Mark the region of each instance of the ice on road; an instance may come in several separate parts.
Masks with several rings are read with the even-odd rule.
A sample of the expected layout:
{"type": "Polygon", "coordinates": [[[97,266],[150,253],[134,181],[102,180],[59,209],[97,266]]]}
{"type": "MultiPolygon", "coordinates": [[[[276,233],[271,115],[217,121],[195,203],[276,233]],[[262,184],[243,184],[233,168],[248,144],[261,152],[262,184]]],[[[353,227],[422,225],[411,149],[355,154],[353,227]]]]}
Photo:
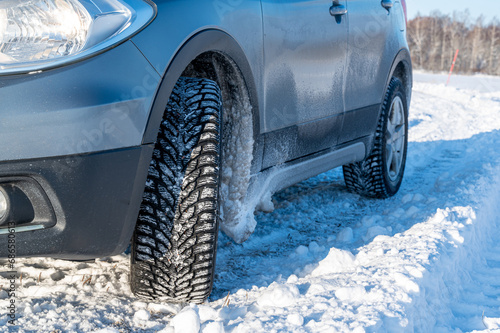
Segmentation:
{"type": "Polygon", "coordinates": [[[16,268],[20,275],[16,293],[17,318],[15,327],[7,325],[8,275],[0,273],[0,331],[41,332],[371,332],[500,332],[500,136],[500,78],[483,76],[454,76],[449,86],[445,87],[446,75],[416,73],[410,114],[409,149],[405,179],[400,191],[395,197],[385,200],[367,199],[348,192],[344,187],[341,169],[336,169],[300,183],[274,195],[274,213],[256,213],[257,226],[255,232],[245,244],[237,245],[221,233],[219,240],[215,285],[211,298],[203,305],[182,305],[149,303],[136,300],[131,294],[128,285],[128,255],[123,255],[80,263],[40,258],[18,260],[16,268]]]}

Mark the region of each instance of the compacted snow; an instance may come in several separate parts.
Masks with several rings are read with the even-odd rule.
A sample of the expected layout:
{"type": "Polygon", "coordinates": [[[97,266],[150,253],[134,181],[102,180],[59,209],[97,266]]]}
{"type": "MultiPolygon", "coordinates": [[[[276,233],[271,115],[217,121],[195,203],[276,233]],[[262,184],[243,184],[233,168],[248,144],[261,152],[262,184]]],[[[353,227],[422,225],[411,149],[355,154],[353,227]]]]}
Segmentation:
{"type": "MultiPolygon", "coordinates": [[[[274,195],[274,213],[257,213],[255,233],[242,245],[235,244],[225,235],[220,235],[215,288],[209,301],[202,305],[181,305],[146,303],[134,299],[128,288],[128,258],[125,254],[92,262],[78,263],[47,259],[19,259],[16,269],[23,274],[17,292],[17,326],[8,326],[6,313],[9,302],[5,291],[0,291],[0,331],[45,332],[243,332],[493,332],[500,329],[500,152],[500,77],[453,77],[449,86],[445,87],[446,75],[416,73],[410,120],[410,143],[405,181],[398,195],[386,200],[366,199],[346,191],[339,168],[298,184],[274,195]]],[[[7,290],[9,283],[6,274],[0,274],[0,284],[7,290]]]]}

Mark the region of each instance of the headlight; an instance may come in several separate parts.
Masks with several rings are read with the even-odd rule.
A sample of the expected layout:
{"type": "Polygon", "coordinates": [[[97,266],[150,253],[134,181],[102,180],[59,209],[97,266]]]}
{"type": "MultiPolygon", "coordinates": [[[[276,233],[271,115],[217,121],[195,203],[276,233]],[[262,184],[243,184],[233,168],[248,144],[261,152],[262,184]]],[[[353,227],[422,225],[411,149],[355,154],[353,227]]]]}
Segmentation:
{"type": "Polygon", "coordinates": [[[130,0],[126,2],[121,0],[0,0],[0,74],[8,74],[30,72],[58,66],[97,54],[130,37],[141,29],[153,19],[155,14],[155,8],[148,2],[141,0],[130,0]]]}

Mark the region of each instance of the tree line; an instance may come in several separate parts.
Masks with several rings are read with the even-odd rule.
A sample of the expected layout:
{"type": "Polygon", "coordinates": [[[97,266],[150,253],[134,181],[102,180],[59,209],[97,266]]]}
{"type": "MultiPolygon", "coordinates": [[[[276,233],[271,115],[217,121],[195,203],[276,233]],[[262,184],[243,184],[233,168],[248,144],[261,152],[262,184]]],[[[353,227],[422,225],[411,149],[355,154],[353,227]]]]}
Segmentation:
{"type": "Polygon", "coordinates": [[[454,71],[461,73],[481,73],[495,75],[500,75],[500,24],[496,18],[487,24],[482,16],[475,20],[471,20],[469,11],[460,13],[456,12],[452,15],[444,15],[439,12],[435,12],[428,16],[418,16],[408,22],[408,39],[414,68],[435,71],[449,71],[456,49],[460,49],[454,71]]]}

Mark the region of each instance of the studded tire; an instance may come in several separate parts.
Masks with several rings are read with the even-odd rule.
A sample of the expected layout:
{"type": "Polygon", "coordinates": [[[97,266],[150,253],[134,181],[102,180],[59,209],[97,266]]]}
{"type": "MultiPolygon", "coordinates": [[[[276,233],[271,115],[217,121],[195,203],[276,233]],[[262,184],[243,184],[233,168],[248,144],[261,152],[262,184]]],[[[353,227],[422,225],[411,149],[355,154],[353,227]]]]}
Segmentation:
{"type": "Polygon", "coordinates": [[[221,149],[220,139],[221,101],[221,93],[216,83],[208,79],[183,78],[179,79],[172,93],[165,111],[152,158],[136,228],[133,238],[131,258],[131,288],[134,294],[141,298],[180,303],[188,302],[201,303],[207,299],[212,290],[216,253],[218,226],[219,200],[219,172],[221,149]]]}
{"type": "Polygon", "coordinates": [[[377,126],[372,150],[366,159],[359,162],[343,166],[344,179],[347,187],[350,191],[369,197],[380,198],[387,198],[396,194],[400,188],[403,178],[405,168],[408,142],[408,112],[406,95],[402,82],[396,78],[392,78],[385,96],[377,126]]]}

